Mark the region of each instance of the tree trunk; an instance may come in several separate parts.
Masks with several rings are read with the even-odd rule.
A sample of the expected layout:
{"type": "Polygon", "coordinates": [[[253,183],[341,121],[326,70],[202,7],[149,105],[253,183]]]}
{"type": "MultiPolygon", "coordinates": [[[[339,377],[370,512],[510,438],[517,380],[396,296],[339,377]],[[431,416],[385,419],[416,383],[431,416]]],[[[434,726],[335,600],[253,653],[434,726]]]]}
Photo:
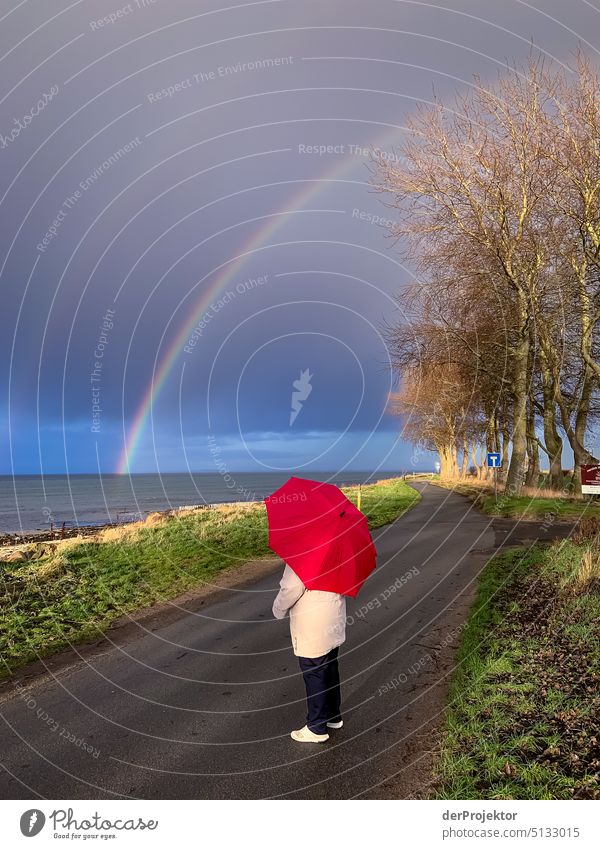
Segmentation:
{"type": "Polygon", "coordinates": [[[537,441],[529,435],[527,440],[528,448],[527,446],[528,466],[525,482],[528,487],[533,487],[538,488],[539,484],[540,467],[539,450],[537,441]]]}
{"type": "Polygon", "coordinates": [[[531,397],[528,404],[527,431],[527,471],[525,479],[526,486],[538,488],[539,484],[540,463],[538,442],[537,442],[535,430],[535,407],[531,397]]]}
{"type": "MultiPolygon", "coordinates": [[[[582,464],[598,464],[598,459],[584,447],[577,435],[577,430],[573,428],[570,420],[568,408],[561,393],[558,397],[558,404],[561,415],[561,423],[566,433],[575,458],[575,466],[571,486],[575,492],[581,492],[580,469],[582,464]]],[[[584,417],[578,414],[577,417],[581,426],[584,417]]],[[[587,420],[587,412],[584,419],[587,420]]]]}
{"type": "Polygon", "coordinates": [[[549,459],[549,474],[548,481],[551,488],[557,490],[562,490],[564,484],[562,472],[562,456],[563,442],[558,432],[556,419],[555,388],[553,379],[544,352],[540,348],[540,360],[543,394],[543,418],[544,440],[549,459]]]}
{"type": "Polygon", "coordinates": [[[508,421],[506,418],[503,423],[502,432],[501,464],[498,474],[500,480],[505,481],[507,472],[509,459],[508,455],[510,440],[510,430],[508,421]]]}
{"type": "Polygon", "coordinates": [[[483,457],[483,456],[479,459],[477,455],[479,447],[480,453],[483,454],[482,447],[475,442],[472,447],[472,461],[474,466],[475,466],[477,478],[479,480],[483,480],[486,475],[483,473],[488,471],[483,457]]]}
{"type": "MultiPolygon", "coordinates": [[[[591,318],[591,306],[586,284],[588,276],[587,261],[582,265],[582,273],[580,278],[579,297],[581,312],[581,350],[585,365],[582,388],[576,413],[575,428],[575,441],[578,446],[584,446],[591,395],[595,380],[592,362],[592,336],[593,324],[591,318]]],[[[575,455],[575,460],[572,484],[572,492],[581,495],[581,465],[590,462],[585,451],[578,451],[575,455]]]]}
{"type": "Polygon", "coordinates": [[[527,318],[527,305],[525,293],[520,292],[518,298],[519,302],[518,306],[520,314],[520,330],[514,356],[513,403],[513,418],[512,449],[506,482],[505,492],[510,496],[519,495],[523,484],[523,476],[527,447],[527,407],[528,389],[527,382],[530,341],[527,318]]]}
{"type": "Polygon", "coordinates": [[[500,435],[499,430],[498,411],[495,407],[493,415],[492,427],[493,445],[493,450],[497,453],[500,449],[500,435]]]}
{"type": "Polygon", "coordinates": [[[454,443],[450,448],[451,475],[454,480],[458,477],[458,464],[457,449],[454,443]]]}
{"type": "Polygon", "coordinates": [[[574,438],[572,444],[575,459],[572,483],[572,492],[581,495],[581,464],[598,462],[584,447],[591,395],[596,378],[592,360],[592,333],[591,306],[587,288],[587,281],[588,275],[587,262],[583,262],[581,270],[579,284],[579,298],[581,326],[581,352],[585,365],[581,391],[576,412],[575,426],[573,434],[574,438]]]}
{"type": "Polygon", "coordinates": [[[472,464],[475,470],[476,479],[480,479],[480,470],[479,465],[477,461],[477,446],[475,442],[471,447],[471,456],[472,464]]]}
{"type": "Polygon", "coordinates": [[[493,415],[492,435],[493,437],[493,451],[500,453],[501,451],[500,435],[500,431],[499,412],[497,407],[495,407],[493,415]]]}
{"type": "MultiPolygon", "coordinates": [[[[575,440],[577,445],[584,445],[587,427],[587,422],[594,379],[593,373],[590,367],[586,366],[582,390],[576,415],[575,430],[575,440]]],[[[581,465],[595,461],[588,452],[584,450],[585,451],[575,453],[575,459],[572,483],[572,492],[581,496],[581,465]]]]}
{"type": "Polygon", "coordinates": [[[589,401],[593,386],[592,373],[590,369],[586,369],[576,415],[576,424],[574,429],[570,417],[570,412],[561,391],[557,389],[556,397],[561,417],[561,424],[567,436],[574,455],[574,470],[570,488],[576,493],[581,493],[580,469],[582,464],[598,464],[598,459],[584,447],[585,431],[589,408],[589,401]]]}
{"type": "Polygon", "coordinates": [[[485,434],[485,446],[482,446],[482,459],[480,470],[480,475],[483,479],[487,480],[491,479],[492,475],[494,474],[487,464],[487,452],[495,452],[498,450],[497,443],[497,420],[495,412],[491,414],[487,413],[487,422],[485,434]]]}
{"type": "Polygon", "coordinates": [[[440,459],[440,478],[453,479],[456,475],[456,450],[452,445],[448,444],[438,445],[438,452],[440,459]]]}
{"type": "Polygon", "coordinates": [[[469,450],[466,435],[463,440],[462,458],[461,471],[461,478],[466,478],[468,472],[469,454],[469,450]]]}
{"type": "MultiPolygon", "coordinates": [[[[599,461],[586,449],[584,445],[590,399],[595,383],[593,370],[585,366],[583,374],[576,407],[572,403],[568,403],[562,391],[561,378],[561,361],[553,350],[549,341],[545,340],[542,333],[542,340],[545,348],[543,360],[550,372],[552,392],[552,400],[551,405],[555,417],[555,404],[560,415],[560,423],[566,435],[574,456],[574,472],[568,489],[577,493],[581,493],[580,469],[582,464],[595,464],[599,461]],[[572,417],[575,412],[575,427],[573,427],[572,417]]],[[[555,463],[555,474],[558,474],[558,458],[555,463]]],[[[563,487],[562,472],[560,486],[563,487]]],[[[545,401],[545,407],[550,405],[545,401]]]]}

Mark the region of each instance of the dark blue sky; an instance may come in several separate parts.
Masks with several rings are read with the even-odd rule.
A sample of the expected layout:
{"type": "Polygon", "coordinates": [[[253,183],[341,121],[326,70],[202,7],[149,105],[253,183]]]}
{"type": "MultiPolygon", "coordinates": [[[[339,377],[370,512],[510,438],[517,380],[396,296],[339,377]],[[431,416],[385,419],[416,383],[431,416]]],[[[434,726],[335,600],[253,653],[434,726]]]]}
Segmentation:
{"type": "Polygon", "coordinates": [[[0,96],[0,230],[2,234],[1,473],[112,471],[129,467],[132,471],[215,470],[219,461],[236,470],[432,467],[432,458],[403,443],[400,423],[384,411],[392,377],[381,327],[396,316],[392,297],[411,276],[373,218],[388,213],[368,186],[368,149],[375,145],[394,155],[406,115],[435,91],[446,98],[478,76],[491,81],[506,59],[524,60],[534,43],[554,62],[567,62],[579,40],[597,58],[598,10],[584,0],[546,0],[538,5],[487,0],[431,4],[390,0],[309,2],[285,0],[231,4],[185,0],[66,2],[0,3],[2,90],[0,96]],[[198,327],[194,347],[184,350],[190,326],[198,327]]]}

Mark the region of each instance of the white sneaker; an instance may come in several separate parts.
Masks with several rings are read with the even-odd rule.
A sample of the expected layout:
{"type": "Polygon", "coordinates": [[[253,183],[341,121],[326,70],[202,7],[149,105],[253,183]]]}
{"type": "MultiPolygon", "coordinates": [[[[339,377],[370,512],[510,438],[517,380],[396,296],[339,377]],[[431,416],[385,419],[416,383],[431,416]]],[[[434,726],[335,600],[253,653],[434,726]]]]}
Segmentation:
{"type": "Polygon", "coordinates": [[[292,731],[290,736],[297,742],[308,743],[325,743],[329,738],[329,734],[317,734],[313,732],[306,726],[301,729],[292,731]]]}
{"type": "Polygon", "coordinates": [[[342,728],[344,723],[343,720],[341,720],[337,722],[327,722],[327,727],[330,728],[334,729],[338,729],[342,728]]]}

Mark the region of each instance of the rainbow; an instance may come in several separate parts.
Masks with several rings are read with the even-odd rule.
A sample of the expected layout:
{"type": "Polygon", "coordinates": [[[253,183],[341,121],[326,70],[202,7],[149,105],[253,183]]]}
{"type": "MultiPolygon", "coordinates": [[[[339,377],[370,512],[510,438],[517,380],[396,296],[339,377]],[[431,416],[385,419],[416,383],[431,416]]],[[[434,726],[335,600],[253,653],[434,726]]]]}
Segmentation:
{"type": "MultiPolygon", "coordinates": [[[[286,212],[298,210],[322,190],[326,185],[357,164],[351,159],[344,159],[341,163],[337,163],[326,176],[310,180],[290,203],[286,204],[286,209],[267,217],[266,222],[247,241],[238,255],[221,266],[213,282],[201,294],[173,340],[166,348],[159,364],[153,370],[152,377],[143,395],[135,413],[127,435],[124,428],[124,442],[116,467],[116,474],[128,474],[142,435],[155,400],[164,386],[171,371],[196,325],[221,293],[242,269],[250,256],[267,243],[270,238],[286,220],[286,212]]],[[[394,126],[392,131],[388,130],[381,139],[371,145],[375,149],[383,149],[390,136],[397,133],[401,128],[394,126]]]]}

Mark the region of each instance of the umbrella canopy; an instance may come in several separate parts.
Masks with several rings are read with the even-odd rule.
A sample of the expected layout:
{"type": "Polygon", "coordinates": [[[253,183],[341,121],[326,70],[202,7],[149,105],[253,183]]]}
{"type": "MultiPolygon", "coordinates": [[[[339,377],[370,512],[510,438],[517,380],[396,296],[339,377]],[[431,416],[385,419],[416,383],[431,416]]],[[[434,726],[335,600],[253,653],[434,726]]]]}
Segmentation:
{"type": "Polygon", "coordinates": [[[355,597],[368,576],[375,569],[376,551],[368,527],[366,518],[335,485],[295,477],[291,477],[285,484],[265,499],[269,528],[269,547],[291,567],[308,589],[328,591],[355,597]]]}

